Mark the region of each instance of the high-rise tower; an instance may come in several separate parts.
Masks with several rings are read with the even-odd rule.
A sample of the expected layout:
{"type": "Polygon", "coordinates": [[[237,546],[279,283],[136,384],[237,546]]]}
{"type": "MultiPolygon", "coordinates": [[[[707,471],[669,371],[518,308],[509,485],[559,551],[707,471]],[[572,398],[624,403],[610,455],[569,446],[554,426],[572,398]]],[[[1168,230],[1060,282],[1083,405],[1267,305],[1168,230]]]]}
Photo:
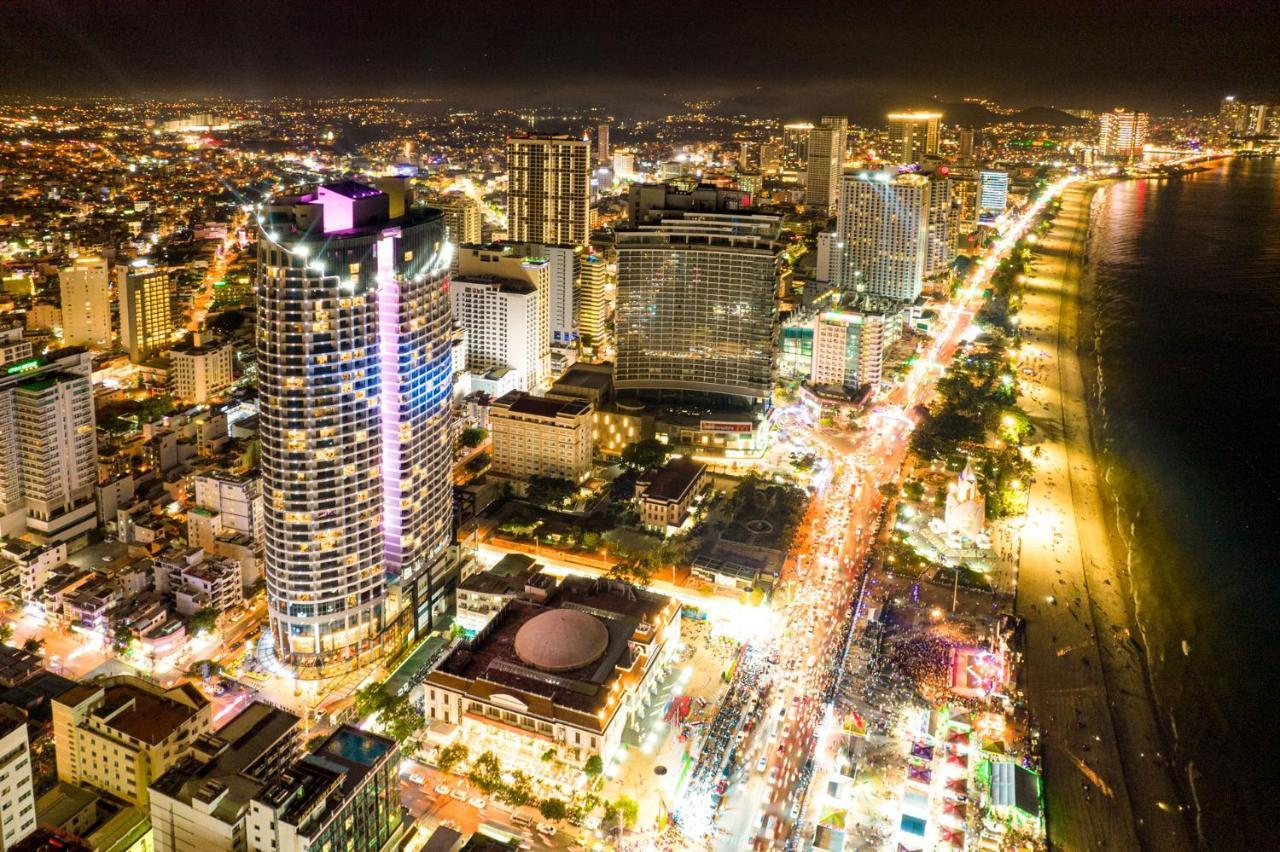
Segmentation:
{"type": "Polygon", "coordinates": [[[261,217],[258,259],[258,354],[266,571],[270,620],[278,658],[304,679],[331,677],[371,661],[429,625],[457,582],[449,553],[452,512],[450,417],[451,359],[446,237],[442,214],[405,205],[401,217],[390,217],[391,198],[386,192],[351,181],[321,186],[314,194],[275,199],[261,217]]]}
{"type": "Polygon", "coordinates": [[[891,160],[898,163],[912,163],[919,162],[927,155],[936,155],[939,150],[939,122],[942,117],[940,113],[912,111],[888,114],[889,126],[890,148],[888,154],[891,160]]]}
{"type": "Polygon", "coordinates": [[[920,295],[927,266],[930,244],[928,233],[931,205],[931,181],[923,175],[907,173],[852,171],[844,174],[841,181],[837,234],[839,242],[843,243],[839,285],[850,291],[861,291],[902,301],[911,301],[920,295]]]}
{"type": "Polygon", "coordinates": [[[590,154],[588,141],[569,135],[529,135],[507,139],[507,156],[508,238],[515,242],[572,245],[586,245],[590,232],[590,154]]]}
{"type": "Polygon", "coordinates": [[[824,216],[834,212],[839,181],[842,172],[847,138],[847,119],[842,116],[822,116],[818,126],[812,129],[809,134],[805,200],[807,209],[824,216]]]}
{"type": "Polygon", "coordinates": [[[70,346],[81,346],[101,350],[109,349],[112,341],[108,266],[106,260],[98,257],[81,257],[68,267],[59,271],[60,298],[62,310],[63,344],[70,346]]]}
{"type": "Polygon", "coordinates": [[[1129,112],[1120,107],[1113,112],[1099,114],[1099,147],[1104,156],[1132,159],[1141,155],[1142,149],[1146,140],[1149,118],[1147,113],[1129,112]]]}

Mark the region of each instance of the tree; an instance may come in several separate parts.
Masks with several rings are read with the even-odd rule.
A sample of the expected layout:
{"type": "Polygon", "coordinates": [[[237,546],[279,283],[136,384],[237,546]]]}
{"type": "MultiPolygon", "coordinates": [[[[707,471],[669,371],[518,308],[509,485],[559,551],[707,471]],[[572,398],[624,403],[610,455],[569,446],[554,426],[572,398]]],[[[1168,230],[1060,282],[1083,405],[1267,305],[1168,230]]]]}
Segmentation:
{"type": "Polygon", "coordinates": [[[541,760],[545,762],[549,762],[554,760],[556,756],[556,751],[554,747],[548,749],[541,755],[541,760]]]}
{"type": "Polygon", "coordinates": [[[512,774],[512,782],[500,788],[497,795],[500,800],[509,805],[516,807],[526,805],[533,801],[534,795],[532,780],[527,774],[519,770],[514,770],[512,774]]]}
{"type": "Polygon", "coordinates": [[[637,470],[643,470],[660,465],[666,460],[669,450],[667,445],[656,439],[646,439],[628,445],[621,454],[621,461],[627,466],[637,470]]]}
{"type": "Polygon", "coordinates": [[[45,645],[45,641],[39,637],[32,636],[25,641],[22,646],[22,650],[32,654],[39,654],[45,645]]]}
{"type": "Polygon", "coordinates": [[[355,694],[354,708],[356,716],[360,718],[380,713],[391,705],[392,699],[382,683],[373,683],[358,690],[355,694]]]}
{"type": "Polygon", "coordinates": [[[533,504],[544,507],[559,506],[579,489],[574,483],[566,479],[542,476],[532,476],[529,481],[526,494],[526,500],[533,504]]]}
{"type": "Polygon", "coordinates": [[[193,635],[203,632],[212,632],[217,629],[218,611],[212,607],[206,607],[198,611],[189,617],[186,625],[189,633],[193,635]]]}
{"type": "Polygon", "coordinates": [[[615,564],[610,568],[608,575],[609,579],[620,580],[643,588],[648,586],[652,579],[655,572],[655,568],[648,559],[641,558],[622,561],[615,564]]]}
{"type": "Polygon", "coordinates": [[[0,643],[8,643],[13,635],[13,626],[7,623],[0,624],[0,643]]]}
{"type": "Polygon", "coordinates": [[[583,772],[589,779],[593,780],[600,776],[603,772],[604,767],[602,759],[598,754],[593,754],[586,761],[583,768],[583,772]]]}
{"type": "Polygon", "coordinates": [[[567,816],[568,808],[564,800],[557,798],[548,798],[540,801],[538,805],[538,809],[541,815],[546,819],[550,821],[557,821],[562,820],[567,816]]]}
{"type": "Polygon", "coordinates": [[[465,466],[469,470],[474,473],[479,473],[489,466],[492,459],[490,454],[486,452],[481,452],[468,461],[465,466]]]}
{"type": "Polygon", "coordinates": [[[638,818],[638,803],[634,800],[627,796],[623,795],[618,798],[614,804],[615,808],[625,825],[629,827],[634,825],[638,818]]]}
{"type": "Polygon", "coordinates": [[[464,447],[470,449],[480,446],[488,437],[488,433],[485,429],[477,427],[470,427],[463,430],[459,437],[459,444],[464,447]]]}
{"type": "Polygon", "coordinates": [[[503,786],[501,765],[496,756],[491,751],[485,751],[474,760],[466,778],[487,793],[491,793],[503,786]]]}
{"type": "Polygon", "coordinates": [[[881,495],[887,499],[891,499],[898,496],[900,492],[899,486],[893,481],[883,483],[879,486],[878,490],[881,495]]]}
{"type": "Polygon", "coordinates": [[[463,743],[455,743],[441,749],[437,754],[436,763],[437,768],[446,773],[450,772],[468,757],[469,751],[468,747],[463,743]]]}

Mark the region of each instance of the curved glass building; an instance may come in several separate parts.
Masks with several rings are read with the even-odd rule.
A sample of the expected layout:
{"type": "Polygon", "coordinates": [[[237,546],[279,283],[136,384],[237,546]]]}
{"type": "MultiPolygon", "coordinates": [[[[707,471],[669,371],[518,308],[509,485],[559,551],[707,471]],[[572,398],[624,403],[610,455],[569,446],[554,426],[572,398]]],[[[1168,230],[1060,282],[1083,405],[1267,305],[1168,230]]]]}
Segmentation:
{"type": "Polygon", "coordinates": [[[456,568],[449,552],[452,534],[448,256],[443,216],[438,210],[413,209],[403,184],[389,183],[384,190],[349,181],[320,186],[315,193],[275,199],[259,216],[257,352],[267,595],[276,658],[301,679],[326,679],[366,664],[426,628],[454,585],[456,568]]]}

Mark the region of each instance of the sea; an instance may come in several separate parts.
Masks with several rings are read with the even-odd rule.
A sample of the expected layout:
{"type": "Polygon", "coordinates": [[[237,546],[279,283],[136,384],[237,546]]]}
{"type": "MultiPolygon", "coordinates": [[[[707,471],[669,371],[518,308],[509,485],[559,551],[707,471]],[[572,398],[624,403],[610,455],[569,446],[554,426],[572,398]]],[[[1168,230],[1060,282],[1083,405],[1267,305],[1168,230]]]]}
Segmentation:
{"type": "Polygon", "coordinates": [[[1166,724],[1189,811],[1211,849],[1280,849],[1280,521],[1280,160],[1234,158],[1202,172],[1168,180],[1112,182],[1095,202],[1087,255],[1098,385],[1093,411],[1095,435],[1106,446],[1105,464],[1128,553],[1136,611],[1159,711],[1166,724]]]}

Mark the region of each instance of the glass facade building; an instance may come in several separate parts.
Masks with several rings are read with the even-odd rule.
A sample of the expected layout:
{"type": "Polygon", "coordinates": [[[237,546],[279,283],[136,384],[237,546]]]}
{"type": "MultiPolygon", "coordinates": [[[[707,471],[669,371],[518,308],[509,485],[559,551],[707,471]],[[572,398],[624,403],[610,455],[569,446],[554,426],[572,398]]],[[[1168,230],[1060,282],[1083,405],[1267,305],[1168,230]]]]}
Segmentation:
{"type": "Polygon", "coordinates": [[[397,219],[388,216],[389,194],[349,182],[320,188],[317,194],[276,200],[261,217],[257,282],[259,402],[267,591],[276,657],[300,678],[326,678],[370,662],[430,622],[432,607],[447,597],[452,579],[448,549],[452,534],[450,410],[451,355],[446,242],[443,218],[438,211],[407,209],[397,219]]]}

